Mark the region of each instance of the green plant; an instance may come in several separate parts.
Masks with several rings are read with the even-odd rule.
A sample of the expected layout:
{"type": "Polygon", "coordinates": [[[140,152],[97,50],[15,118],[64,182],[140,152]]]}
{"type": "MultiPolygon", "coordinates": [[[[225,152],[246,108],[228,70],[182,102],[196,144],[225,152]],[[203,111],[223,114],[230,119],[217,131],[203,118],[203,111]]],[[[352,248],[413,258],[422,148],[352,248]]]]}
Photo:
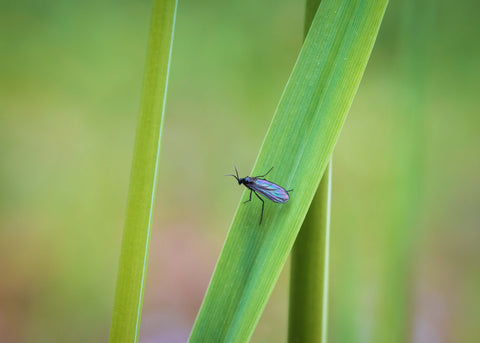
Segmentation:
{"type": "MultiPolygon", "coordinates": [[[[387,0],[350,2],[346,0],[326,0],[321,3],[274,116],[251,175],[258,175],[273,166],[277,166],[271,180],[294,189],[290,202],[284,205],[266,207],[262,225],[258,225],[258,207],[239,205],[190,338],[190,342],[245,342],[249,339],[292,247],[332,153],[369,57],[387,4],[387,0]]],[[[248,200],[248,193],[242,197],[242,201],[248,200]]]]}
{"type": "MultiPolygon", "coordinates": [[[[290,274],[288,330],[288,342],[307,342],[314,343],[327,341],[328,295],[330,218],[331,200],[332,164],[330,162],[310,206],[308,213],[292,248],[290,274]]],[[[307,0],[305,15],[305,35],[307,34],[321,0],[307,0]]]]}
{"type": "Polygon", "coordinates": [[[165,105],[172,44],[177,4],[176,0],[155,0],[153,5],[143,90],[140,111],[138,121],[128,196],[127,209],[122,241],[110,335],[110,342],[138,342],[146,270],[158,163],[165,105]]]}

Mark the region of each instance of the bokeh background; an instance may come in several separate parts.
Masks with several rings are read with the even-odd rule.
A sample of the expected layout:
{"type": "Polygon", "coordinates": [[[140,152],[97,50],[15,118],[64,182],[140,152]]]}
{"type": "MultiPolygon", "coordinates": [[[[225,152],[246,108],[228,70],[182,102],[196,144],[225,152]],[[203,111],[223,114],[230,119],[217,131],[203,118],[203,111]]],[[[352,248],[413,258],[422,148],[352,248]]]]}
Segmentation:
{"type": "MultiPolygon", "coordinates": [[[[480,32],[476,2],[423,1],[391,2],[370,61],[333,156],[333,204],[331,242],[329,338],[331,342],[480,342],[480,143],[479,126],[480,32]]],[[[136,122],[143,74],[151,1],[0,1],[0,342],[105,342],[108,338],[136,122]]],[[[243,176],[249,173],[302,43],[304,4],[300,2],[281,0],[230,2],[211,0],[179,2],[148,270],[140,342],[186,342],[243,188],[222,175],[231,172],[235,162],[243,176]]],[[[288,271],[287,265],[252,338],[252,342],[286,342],[288,271]]]]}

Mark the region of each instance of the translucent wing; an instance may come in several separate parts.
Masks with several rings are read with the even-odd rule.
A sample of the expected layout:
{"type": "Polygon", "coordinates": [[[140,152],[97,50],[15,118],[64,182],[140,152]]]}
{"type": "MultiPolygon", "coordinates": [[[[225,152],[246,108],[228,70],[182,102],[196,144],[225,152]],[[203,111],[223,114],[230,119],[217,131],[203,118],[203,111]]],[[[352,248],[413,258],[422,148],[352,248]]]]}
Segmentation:
{"type": "Polygon", "coordinates": [[[269,181],[261,179],[257,179],[249,188],[253,189],[255,191],[266,198],[276,203],[286,203],[289,199],[289,194],[285,189],[278,185],[269,181]]]}

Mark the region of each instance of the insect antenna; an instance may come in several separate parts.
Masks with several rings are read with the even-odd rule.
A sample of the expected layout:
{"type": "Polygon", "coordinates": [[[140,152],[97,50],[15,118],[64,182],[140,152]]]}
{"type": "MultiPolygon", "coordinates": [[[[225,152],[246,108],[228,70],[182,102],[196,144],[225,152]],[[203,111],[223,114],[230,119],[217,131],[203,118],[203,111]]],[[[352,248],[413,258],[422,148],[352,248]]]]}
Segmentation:
{"type": "Polygon", "coordinates": [[[238,182],[239,180],[239,175],[236,167],[234,163],[234,167],[235,169],[236,175],[230,174],[226,174],[223,176],[233,176],[238,182]]]}

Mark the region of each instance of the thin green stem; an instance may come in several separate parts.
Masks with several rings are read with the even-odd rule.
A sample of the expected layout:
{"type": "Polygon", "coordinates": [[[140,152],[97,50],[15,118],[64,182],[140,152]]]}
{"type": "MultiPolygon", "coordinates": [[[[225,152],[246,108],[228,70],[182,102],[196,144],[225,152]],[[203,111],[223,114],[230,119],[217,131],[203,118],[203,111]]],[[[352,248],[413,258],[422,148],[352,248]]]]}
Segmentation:
{"type": "Polygon", "coordinates": [[[291,270],[288,339],[288,343],[312,342],[310,343],[326,342],[327,336],[327,322],[329,253],[331,189],[331,180],[332,166],[331,161],[324,175],[310,207],[309,211],[295,242],[292,252],[291,270]]]}
{"type": "Polygon", "coordinates": [[[142,97],[137,127],[126,213],[119,264],[109,342],[134,342],[138,341],[143,300],[144,287],[154,203],[161,138],[166,100],[167,86],[176,12],[176,0],[154,0],[152,14],[142,97]]]}
{"type": "MultiPolygon", "coordinates": [[[[292,250],[290,282],[289,309],[288,343],[307,342],[316,343],[327,342],[327,321],[329,253],[330,218],[331,182],[331,162],[324,175],[307,214],[306,218],[298,235],[292,250]]],[[[321,0],[307,0],[305,16],[305,36],[307,33],[321,0]]]]}

